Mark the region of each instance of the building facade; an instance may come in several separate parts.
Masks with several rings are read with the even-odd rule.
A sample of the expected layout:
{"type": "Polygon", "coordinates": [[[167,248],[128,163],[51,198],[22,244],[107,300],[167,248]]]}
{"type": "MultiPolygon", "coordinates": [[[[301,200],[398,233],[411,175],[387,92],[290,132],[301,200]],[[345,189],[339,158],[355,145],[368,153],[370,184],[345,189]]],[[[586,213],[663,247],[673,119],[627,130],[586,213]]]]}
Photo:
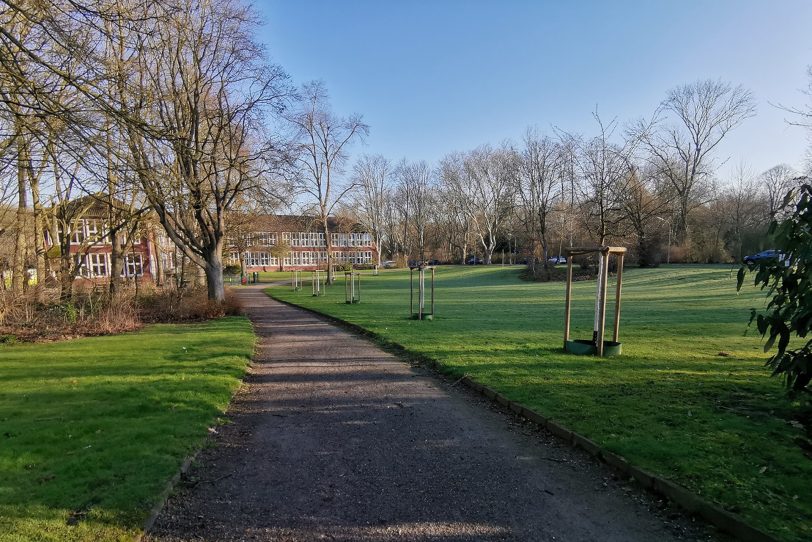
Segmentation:
{"type": "MultiPolygon", "coordinates": [[[[325,235],[314,218],[305,216],[265,215],[254,217],[241,228],[235,228],[227,238],[228,250],[227,264],[238,265],[242,262],[246,272],[282,270],[306,270],[325,269],[328,261],[325,235]]],[[[328,226],[334,265],[352,265],[356,266],[373,265],[377,260],[377,251],[369,233],[364,231],[357,223],[330,217],[328,226]]]]}
{"type": "MultiPolygon", "coordinates": [[[[75,281],[87,283],[100,283],[108,281],[112,272],[112,245],[108,228],[107,213],[106,207],[100,203],[85,204],[83,212],[77,213],[78,217],[65,222],[66,228],[58,226],[55,239],[51,230],[45,231],[45,242],[48,249],[54,246],[67,246],[73,269],[69,270],[75,275],[75,281]],[[68,235],[70,241],[67,245],[63,242],[64,235],[68,235]]],[[[160,227],[147,220],[141,220],[130,237],[126,232],[127,228],[120,229],[117,235],[122,249],[123,268],[120,275],[123,279],[161,282],[175,273],[177,256],[175,246],[165,235],[160,227]]],[[[70,203],[78,206],[92,197],[88,196],[70,203]]]]}

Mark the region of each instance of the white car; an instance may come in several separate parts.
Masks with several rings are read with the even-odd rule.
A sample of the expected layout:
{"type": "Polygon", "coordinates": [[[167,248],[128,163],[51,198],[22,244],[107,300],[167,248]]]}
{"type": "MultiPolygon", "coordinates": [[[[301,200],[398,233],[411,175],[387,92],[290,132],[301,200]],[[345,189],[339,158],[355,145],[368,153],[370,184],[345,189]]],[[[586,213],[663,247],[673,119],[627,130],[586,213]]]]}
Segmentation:
{"type": "Polygon", "coordinates": [[[382,263],[382,267],[386,269],[389,269],[397,267],[396,261],[388,260],[383,262],[382,263]]]}
{"type": "Polygon", "coordinates": [[[548,257],[548,262],[556,265],[559,264],[563,264],[567,263],[567,258],[564,256],[554,256],[549,258],[548,257]]]}

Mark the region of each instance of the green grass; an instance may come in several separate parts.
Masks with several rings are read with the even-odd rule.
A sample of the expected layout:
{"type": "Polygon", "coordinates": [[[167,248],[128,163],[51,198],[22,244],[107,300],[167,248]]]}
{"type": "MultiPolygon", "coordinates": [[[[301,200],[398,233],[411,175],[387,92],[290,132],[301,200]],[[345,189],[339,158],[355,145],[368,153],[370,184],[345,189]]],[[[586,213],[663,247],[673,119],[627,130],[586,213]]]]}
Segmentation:
{"type": "Polygon", "coordinates": [[[148,326],[140,332],[44,344],[0,346],[0,541],[120,540],[134,537],[165,486],[187,455],[203,444],[209,427],[216,423],[239,384],[253,349],[253,332],[245,318],[226,318],[200,324],[148,326]]]}
{"type": "MultiPolygon", "coordinates": [[[[311,297],[308,281],[300,293],[283,286],[269,289],[271,295],[357,324],[413,353],[435,359],[450,375],[467,375],[589,437],[641,467],[664,476],[744,517],[748,522],[786,541],[812,540],[812,463],[795,441],[806,438],[802,429],[789,423],[802,407],[786,398],[781,381],[768,375],[761,341],[753,329],[745,336],[750,307],[762,307],[765,297],[755,289],[736,295],[734,270],[721,266],[678,266],[651,270],[629,269],[625,270],[620,340],[624,351],[622,357],[602,359],[569,355],[562,352],[564,283],[524,283],[516,267],[439,267],[437,278],[437,320],[420,322],[408,319],[409,303],[408,271],[384,271],[379,277],[363,276],[361,305],[345,305],[343,278],[322,297],[311,297]]],[[[573,338],[591,338],[595,283],[591,281],[575,283],[573,305],[573,338]]],[[[606,318],[611,330],[612,311],[606,318]]]]}

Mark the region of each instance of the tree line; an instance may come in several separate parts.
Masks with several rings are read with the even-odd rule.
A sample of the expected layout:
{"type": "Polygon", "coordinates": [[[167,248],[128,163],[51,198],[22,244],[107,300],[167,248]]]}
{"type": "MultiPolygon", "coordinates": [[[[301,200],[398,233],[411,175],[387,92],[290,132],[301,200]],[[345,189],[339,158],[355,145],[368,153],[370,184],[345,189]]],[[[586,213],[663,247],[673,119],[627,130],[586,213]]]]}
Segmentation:
{"type": "Polygon", "coordinates": [[[382,156],[362,156],[355,165],[352,183],[359,188],[343,208],[366,225],[384,256],[413,260],[437,259],[462,263],[480,257],[486,264],[497,260],[526,261],[536,274],[548,272],[550,258],[561,256],[566,247],[587,244],[621,244],[632,248],[632,257],[643,267],[664,262],[715,262],[739,260],[747,253],[765,248],[767,227],[787,191],[798,183],[798,173],[783,163],[757,174],[740,165],[729,179],[720,179],[716,173],[724,159],[717,148],[727,135],[755,114],[754,99],[748,90],[717,80],[702,80],[672,88],[650,117],[621,125],[616,119],[606,121],[595,110],[593,135],[587,136],[555,128],[546,134],[535,127],[527,128],[518,143],[508,141],[496,146],[485,144],[472,150],[447,154],[435,165],[404,160],[394,164],[382,156]]]}
{"type": "MultiPolygon", "coordinates": [[[[590,137],[554,128],[548,134],[528,127],[518,143],[506,142],[448,154],[435,164],[404,160],[395,163],[381,156],[360,156],[350,168],[350,149],[370,131],[360,115],[341,116],[333,112],[323,83],[294,84],[281,66],[273,63],[255,35],[260,21],[252,7],[239,1],[183,0],[140,2],[132,0],[0,0],[0,259],[0,271],[11,269],[11,290],[26,290],[26,269],[35,266],[38,277],[57,276],[62,298],[70,296],[81,262],[71,256],[70,241],[79,218],[92,206],[101,206],[106,216],[98,236],[112,246],[109,289],[118,289],[127,246],[146,222],[159,227],[189,263],[203,270],[210,300],[224,299],[222,267],[228,232],[249,226],[238,219],[249,210],[276,211],[295,203],[327,233],[328,216],[346,213],[363,224],[372,235],[380,255],[402,259],[438,259],[461,262],[476,254],[489,264],[504,252],[510,261],[526,260],[535,272],[545,272],[549,257],[576,243],[611,243],[631,245],[641,266],[667,261],[719,261],[737,257],[763,243],[765,227],[796,172],[782,165],[756,176],[743,169],[723,183],[715,175],[722,159],[717,148],[727,135],[756,112],[749,91],[717,80],[701,81],[673,88],[649,118],[623,125],[594,113],[595,131],[590,137]]],[[[325,235],[329,273],[332,269],[331,235],[325,235]]]]}
{"type": "Polygon", "coordinates": [[[11,288],[18,292],[26,288],[26,268],[35,266],[39,278],[58,275],[63,297],[69,296],[81,263],[70,255],[70,240],[78,219],[92,206],[103,206],[107,215],[99,237],[112,245],[110,291],[117,289],[130,229],[140,221],[155,221],[187,260],[204,271],[210,300],[224,299],[222,268],[229,217],[240,206],[280,207],[298,193],[326,227],[326,219],[343,194],[334,181],[347,157],[346,148],[368,130],[358,115],[342,119],[331,112],[324,86],[317,83],[296,87],[280,65],[273,64],[255,36],[260,20],[253,8],[239,1],[167,0],[147,3],[127,0],[0,1],[0,229],[0,234],[11,240],[3,263],[11,270],[11,288]]]}

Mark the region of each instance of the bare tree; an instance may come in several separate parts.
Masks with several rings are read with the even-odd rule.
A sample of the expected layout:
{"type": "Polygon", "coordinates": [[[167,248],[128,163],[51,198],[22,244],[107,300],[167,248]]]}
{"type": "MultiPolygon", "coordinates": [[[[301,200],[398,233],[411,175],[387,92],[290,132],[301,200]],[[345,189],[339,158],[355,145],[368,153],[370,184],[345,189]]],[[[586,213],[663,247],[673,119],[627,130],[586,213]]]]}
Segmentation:
{"type": "Polygon", "coordinates": [[[662,215],[668,212],[671,202],[668,191],[664,189],[664,181],[658,175],[658,171],[649,165],[642,167],[632,167],[626,177],[621,180],[621,185],[618,191],[621,214],[632,230],[636,237],[638,262],[641,267],[646,267],[659,264],[662,241],[660,237],[664,225],[670,228],[672,224],[670,217],[667,221],[662,215]]]}
{"type": "Polygon", "coordinates": [[[581,201],[587,216],[586,226],[599,245],[604,245],[608,237],[621,235],[618,226],[624,221],[620,196],[621,188],[631,172],[631,158],[634,148],[633,140],[627,139],[618,145],[612,141],[617,124],[614,120],[605,125],[596,111],[592,114],[600,130],[597,135],[585,141],[576,139],[578,148],[577,163],[580,179],[581,201]]]}
{"type": "Polygon", "coordinates": [[[296,130],[297,147],[295,157],[298,168],[297,183],[298,190],[309,198],[310,203],[315,207],[318,224],[324,234],[327,257],[327,279],[330,284],[334,281],[333,270],[332,242],[328,224],[329,218],[338,204],[356,186],[354,182],[342,182],[343,169],[348,159],[348,148],[354,141],[367,135],[369,129],[358,114],[345,118],[335,116],[330,109],[326,90],[321,82],[311,82],[302,88],[302,107],[289,117],[296,130]]]}
{"type": "Polygon", "coordinates": [[[413,231],[417,252],[414,256],[422,261],[426,259],[426,228],[429,222],[434,202],[434,194],[432,172],[427,163],[422,161],[413,163],[408,162],[404,159],[398,165],[395,171],[399,191],[401,195],[400,202],[402,206],[402,212],[404,219],[403,228],[413,231]]]}
{"type": "Polygon", "coordinates": [[[252,30],[257,21],[253,11],[237,3],[220,3],[212,1],[177,0],[160,8],[149,6],[151,16],[158,9],[158,20],[144,14],[142,29],[134,35],[128,50],[138,50],[138,56],[129,60],[138,68],[129,71],[125,80],[120,81],[121,109],[128,109],[138,122],[125,123],[133,167],[145,196],[168,235],[189,259],[204,270],[210,300],[224,300],[222,268],[226,212],[240,195],[255,188],[267,158],[280,151],[278,146],[264,131],[265,125],[272,121],[269,114],[279,112],[289,91],[281,68],[267,64],[261,47],[254,41],[252,30]]]}
{"type": "Polygon", "coordinates": [[[521,202],[519,212],[533,246],[529,263],[532,271],[536,273],[536,264],[540,260],[543,266],[547,267],[549,251],[548,238],[548,220],[556,202],[562,195],[560,168],[562,160],[561,150],[554,140],[546,136],[540,136],[535,128],[528,128],[525,132],[517,185],[517,191],[521,202]]]}
{"type": "Polygon", "coordinates": [[[439,206],[442,210],[440,216],[444,227],[448,245],[452,254],[456,250],[459,256],[460,263],[465,264],[469,249],[473,242],[472,237],[472,224],[468,212],[467,189],[464,183],[465,170],[464,166],[465,154],[456,152],[446,155],[440,162],[438,175],[439,175],[440,184],[437,195],[439,206]]]}
{"type": "Polygon", "coordinates": [[[798,174],[794,169],[785,164],[779,164],[762,173],[760,177],[767,195],[769,208],[769,212],[771,216],[778,212],[782,207],[783,200],[790,189],[799,184],[797,180],[798,174]]]}
{"type": "Polygon", "coordinates": [[[519,166],[519,157],[515,150],[506,145],[496,149],[486,146],[481,147],[468,154],[464,163],[465,175],[461,178],[462,184],[459,191],[461,199],[466,204],[467,212],[483,250],[485,263],[490,264],[503,227],[515,207],[515,189],[519,166]]]}
{"type": "Polygon", "coordinates": [[[381,266],[381,258],[387,202],[391,197],[390,178],[392,174],[392,169],[389,162],[382,155],[363,155],[354,166],[354,182],[359,188],[354,205],[361,222],[370,233],[377,252],[377,265],[381,266]]]}
{"type": "Polygon", "coordinates": [[[713,160],[714,151],[729,132],[755,113],[755,108],[752,94],[740,86],[735,87],[721,81],[705,80],[676,87],[670,91],[655,115],[655,120],[649,125],[638,125],[638,135],[648,151],[651,161],[671,184],[677,196],[678,211],[676,228],[679,242],[684,242],[688,237],[690,212],[697,205],[703,203],[697,197],[700,184],[709,182],[716,165],[713,160]]]}

